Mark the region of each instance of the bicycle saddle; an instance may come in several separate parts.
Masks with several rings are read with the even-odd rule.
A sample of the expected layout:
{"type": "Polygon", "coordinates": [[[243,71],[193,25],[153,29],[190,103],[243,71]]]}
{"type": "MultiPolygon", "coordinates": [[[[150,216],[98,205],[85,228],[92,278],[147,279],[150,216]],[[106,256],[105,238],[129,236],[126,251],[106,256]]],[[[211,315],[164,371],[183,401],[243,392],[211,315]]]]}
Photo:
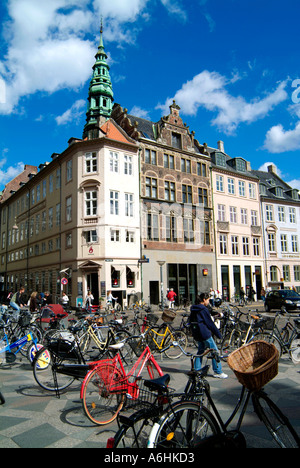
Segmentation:
{"type": "Polygon", "coordinates": [[[145,380],[144,383],[145,387],[149,388],[152,391],[166,391],[169,383],[170,381],[170,375],[168,374],[166,374],[158,378],[150,380],[145,380]]]}

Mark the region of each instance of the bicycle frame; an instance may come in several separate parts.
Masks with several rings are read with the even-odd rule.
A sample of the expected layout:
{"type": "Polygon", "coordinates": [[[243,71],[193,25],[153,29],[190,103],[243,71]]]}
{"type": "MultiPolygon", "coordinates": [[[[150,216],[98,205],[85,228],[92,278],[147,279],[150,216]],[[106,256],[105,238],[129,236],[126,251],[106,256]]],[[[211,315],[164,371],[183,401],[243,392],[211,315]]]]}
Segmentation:
{"type": "Polygon", "coordinates": [[[32,341],[35,346],[36,350],[37,351],[38,351],[37,344],[37,339],[33,337],[34,336],[30,333],[27,335],[10,344],[8,340],[7,334],[5,332],[4,339],[0,343],[0,356],[5,353],[6,354],[6,358],[9,363],[13,363],[14,362],[16,358],[16,354],[28,343],[32,341]],[[1,346],[4,341],[6,343],[4,347],[1,347],[1,346]]]}
{"type": "Polygon", "coordinates": [[[279,342],[284,352],[289,352],[292,341],[297,337],[300,336],[300,332],[296,328],[296,327],[292,325],[289,320],[291,318],[289,317],[286,324],[284,328],[284,330],[286,326],[288,330],[292,332],[288,340],[287,341],[283,340],[280,329],[278,328],[276,320],[277,318],[276,316],[275,323],[273,329],[270,334],[273,338],[273,335],[279,342]]]}
{"type": "MultiPolygon", "coordinates": [[[[136,383],[140,376],[145,366],[148,362],[152,363],[155,367],[160,376],[164,375],[160,367],[155,360],[153,356],[149,347],[147,346],[130,371],[126,374],[119,352],[113,359],[99,361],[99,367],[100,369],[104,362],[110,363],[114,369],[118,369],[121,375],[121,379],[116,381],[111,378],[109,382],[105,382],[108,386],[107,391],[110,393],[129,393],[133,399],[137,399],[137,389],[138,387],[136,383]],[[132,377],[134,380],[132,383],[129,381],[132,377]]],[[[81,387],[80,398],[83,399],[83,393],[86,382],[89,379],[90,371],[85,377],[81,387]]],[[[94,371],[97,366],[95,366],[92,371],[94,371]]]]}
{"type": "Polygon", "coordinates": [[[168,325],[166,325],[166,327],[164,331],[164,333],[159,333],[156,331],[155,331],[153,327],[150,328],[148,334],[151,338],[158,350],[160,351],[162,350],[164,346],[165,338],[170,334],[172,338],[172,342],[173,340],[174,342],[172,332],[168,325]],[[160,343],[155,339],[154,335],[155,335],[158,337],[162,337],[160,343]]]}

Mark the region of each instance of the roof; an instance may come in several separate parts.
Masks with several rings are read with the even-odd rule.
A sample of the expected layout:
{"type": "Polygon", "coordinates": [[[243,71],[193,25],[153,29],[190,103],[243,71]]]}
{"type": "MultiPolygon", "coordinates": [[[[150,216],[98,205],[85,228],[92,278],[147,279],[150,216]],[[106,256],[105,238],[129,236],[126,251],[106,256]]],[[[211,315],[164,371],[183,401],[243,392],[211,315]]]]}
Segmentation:
{"type": "Polygon", "coordinates": [[[300,202],[299,192],[298,189],[294,189],[280,178],[276,173],[271,170],[267,172],[257,170],[253,170],[252,173],[258,178],[261,185],[265,186],[265,193],[261,193],[261,197],[275,200],[278,202],[282,201],[293,202],[300,202]]]}

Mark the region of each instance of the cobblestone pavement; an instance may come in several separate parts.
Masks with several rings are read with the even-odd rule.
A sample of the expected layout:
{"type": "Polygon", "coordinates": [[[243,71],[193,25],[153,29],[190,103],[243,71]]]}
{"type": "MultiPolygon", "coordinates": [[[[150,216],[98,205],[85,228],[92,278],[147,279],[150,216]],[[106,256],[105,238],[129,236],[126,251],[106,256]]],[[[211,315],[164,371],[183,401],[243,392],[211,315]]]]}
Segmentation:
{"type": "MultiPolygon", "coordinates": [[[[104,427],[93,425],[86,417],[83,411],[79,394],[81,386],[78,382],[65,392],[59,399],[39,388],[34,379],[32,369],[25,357],[22,362],[18,361],[14,365],[0,368],[0,388],[6,399],[6,404],[0,407],[0,448],[104,448],[109,437],[113,436],[117,428],[117,423],[112,423],[104,427]]],[[[300,433],[300,366],[295,366],[287,356],[280,360],[278,376],[266,386],[266,390],[272,399],[289,418],[299,435],[300,433]]],[[[225,362],[223,369],[230,377],[226,380],[220,380],[209,377],[212,393],[224,418],[231,413],[241,389],[240,385],[225,362]]],[[[276,448],[266,429],[260,422],[250,405],[242,427],[244,433],[246,437],[248,448],[276,448]]],[[[186,382],[185,372],[189,370],[190,364],[189,359],[185,357],[176,360],[162,359],[158,356],[158,360],[164,372],[172,374],[171,386],[177,390],[182,390],[186,382]]]]}

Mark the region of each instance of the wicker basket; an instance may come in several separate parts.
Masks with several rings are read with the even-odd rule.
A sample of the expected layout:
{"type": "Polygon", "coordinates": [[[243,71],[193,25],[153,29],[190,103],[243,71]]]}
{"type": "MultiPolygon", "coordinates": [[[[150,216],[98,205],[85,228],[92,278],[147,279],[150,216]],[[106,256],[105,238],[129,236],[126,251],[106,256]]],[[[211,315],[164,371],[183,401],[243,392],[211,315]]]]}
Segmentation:
{"type": "Polygon", "coordinates": [[[278,367],[279,353],[274,345],[261,340],[259,340],[248,344],[238,349],[229,355],[227,362],[229,366],[234,372],[239,382],[250,391],[258,391],[278,374],[278,367]]]}
{"type": "Polygon", "coordinates": [[[176,313],[174,311],[168,310],[164,310],[163,314],[162,315],[162,319],[165,323],[169,323],[173,322],[176,316],[176,313]]]}

